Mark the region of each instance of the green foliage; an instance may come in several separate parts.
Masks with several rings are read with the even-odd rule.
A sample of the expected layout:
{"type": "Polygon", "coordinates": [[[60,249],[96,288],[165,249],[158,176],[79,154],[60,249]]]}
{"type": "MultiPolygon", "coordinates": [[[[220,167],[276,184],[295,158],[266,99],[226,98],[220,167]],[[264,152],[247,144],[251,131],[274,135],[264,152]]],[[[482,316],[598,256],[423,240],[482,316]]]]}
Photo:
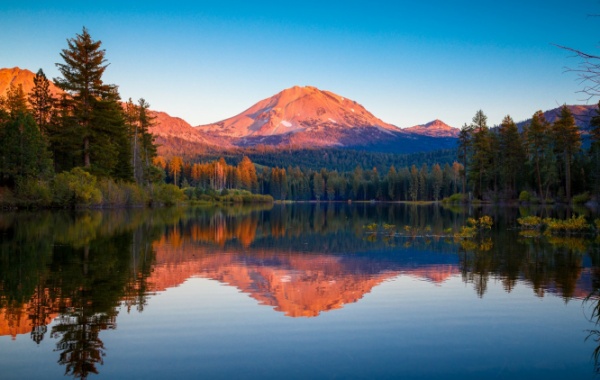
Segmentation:
{"type": "Polygon", "coordinates": [[[591,198],[589,192],[584,192],[584,193],[573,196],[572,202],[574,203],[572,204],[584,204],[590,200],[591,198]]]}
{"type": "Polygon", "coordinates": [[[47,178],[51,172],[51,159],[45,143],[37,125],[32,116],[28,113],[17,113],[10,121],[0,128],[0,172],[3,180],[9,183],[15,183],[18,178],[23,178],[35,177],[47,178]]]}
{"type": "Polygon", "coordinates": [[[539,229],[541,228],[543,224],[542,222],[542,218],[541,218],[537,216],[525,216],[527,217],[522,217],[517,219],[518,224],[524,229],[529,230],[539,229]]]}
{"type": "Polygon", "coordinates": [[[27,207],[47,207],[51,205],[52,199],[52,191],[48,182],[43,180],[32,178],[27,178],[23,177],[18,179],[15,188],[15,195],[19,203],[27,207]]]}
{"type": "Polygon", "coordinates": [[[59,174],[54,178],[53,191],[53,203],[58,207],[89,206],[98,205],[102,202],[102,193],[96,186],[96,177],[79,167],[75,167],[69,172],[64,172],[59,174]]]}
{"type": "Polygon", "coordinates": [[[524,190],[520,192],[519,197],[519,201],[524,202],[529,202],[532,200],[532,196],[528,191],[524,190]]]}
{"type": "Polygon", "coordinates": [[[185,193],[178,186],[171,184],[160,184],[155,186],[152,199],[152,204],[172,206],[186,199],[185,193]]]}
{"type": "Polygon", "coordinates": [[[551,218],[545,218],[543,221],[546,227],[545,235],[556,235],[578,233],[589,231],[591,226],[587,222],[584,216],[581,215],[577,217],[573,216],[571,218],[564,220],[555,219],[551,218]]]}
{"type": "Polygon", "coordinates": [[[130,207],[139,207],[147,205],[150,199],[148,192],[134,182],[115,181],[110,178],[103,178],[98,181],[98,188],[102,194],[102,207],[121,207],[125,206],[130,207]]]}
{"type": "Polygon", "coordinates": [[[468,239],[473,238],[486,231],[491,229],[493,225],[493,219],[489,216],[485,215],[477,219],[473,218],[467,218],[467,226],[462,226],[459,232],[455,234],[455,237],[458,238],[468,239]]]}
{"type": "Polygon", "coordinates": [[[465,201],[465,197],[463,194],[457,193],[455,194],[453,194],[449,197],[444,198],[442,201],[443,203],[456,204],[462,203],[465,201]]]}

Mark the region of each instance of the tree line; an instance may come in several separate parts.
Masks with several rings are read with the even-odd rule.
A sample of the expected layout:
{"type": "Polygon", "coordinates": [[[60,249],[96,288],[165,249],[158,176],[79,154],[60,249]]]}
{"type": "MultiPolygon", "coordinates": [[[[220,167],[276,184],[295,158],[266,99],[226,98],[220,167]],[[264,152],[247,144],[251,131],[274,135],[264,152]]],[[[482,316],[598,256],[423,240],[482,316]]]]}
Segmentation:
{"type": "Polygon", "coordinates": [[[447,163],[443,165],[437,164],[430,166],[424,163],[418,167],[414,165],[397,169],[392,165],[387,172],[382,173],[376,168],[364,169],[358,164],[353,171],[341,172],[324,168],[317,170],[298,166],[278,167],[269,167],[255,164],[245,155],[237,165],[228,164],[223,156],[218,160],[203,162],[195,162],[176,155],[168,160],[158,155],[154,164],[164,170],[166,181],[184,189],[189,198],[194,198],[204,194],[213,194],[233,189],[242,189],[260,194],[271,195],[275,200],[360,201],[378,200],[383,201],[423,201],[440,200],[462,191],[460,174],[463,170],[462,165],[455,161],[452,165],[447,163]]]}
{"type": "Polygon", "coordinates": [[[544,202],[570,202],[576,193],[583,200],[600,194],[600,103],[596,114],[591,121],[590,139],[591,143],[588,149],[583,149],[581,133],[570,110],[566,105],[561,108],[559,117],[552,124],[546,120],[543,112],[537,111],[532,117],[531,121],[520,130],[510,116],[506,116],[498,127],[490,128],[487,124],[487,117],[481,110],[477,111],[470,124],[464,124],[459,135],[458,159],[465,169],[461,172],[462,187],[472,198],[491,201],[512,200],[517,199],[544,202]]]}
{"type": "Polygon", "coordinates": [[[63,91],[54,96],[50,89],[50,82],[41,68],[35,76],[33,90],[26,95],[21,86],[11,85],[5,97],[0,98],[0,186],[13,192],[19,202],[64,206],[80,202],[105,203],[115,201],[119,203],[144,202],[153,195],[148,192],[153,184],[162,182],[161,171],[152,164],[156,154],[156,145],[149,129],[152,123],[148,103],[142,98],[135,103],[130,99],[126,102],[122,102],[116,85],[103,82],[103,75],[108,65],[100,41],[94,41],[85,27],[81,33],[66,41],[68,46],[59,53],[64,62],[56,64],[61,76],[54,78],[54,84],[63,91]]]}

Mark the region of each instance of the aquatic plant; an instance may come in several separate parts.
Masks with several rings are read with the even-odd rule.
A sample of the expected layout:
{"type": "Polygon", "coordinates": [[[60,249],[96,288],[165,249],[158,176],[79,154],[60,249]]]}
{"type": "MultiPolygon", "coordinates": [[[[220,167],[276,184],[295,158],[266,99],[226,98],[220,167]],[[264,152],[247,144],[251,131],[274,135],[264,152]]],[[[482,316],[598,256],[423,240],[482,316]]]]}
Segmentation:
{"type": "Polygon", "coordinates": [[[518,218],[517,221],[521,227],[522,228],[528,230],[536,230],[541,229],[542,225],[543,227],[543,222],[541,217],[535,216],[526,216],[524,217],[518,218]]]}
{"type": "Polygon", "coordinates": [[[546,227],[545,234],[550,235],[562,234],[581,233],[590,230],[590,226],[583,215],[577,217],[573,216],[571,218],[563,220],[551,218],[545,218],[543,221],[546,227]]]}

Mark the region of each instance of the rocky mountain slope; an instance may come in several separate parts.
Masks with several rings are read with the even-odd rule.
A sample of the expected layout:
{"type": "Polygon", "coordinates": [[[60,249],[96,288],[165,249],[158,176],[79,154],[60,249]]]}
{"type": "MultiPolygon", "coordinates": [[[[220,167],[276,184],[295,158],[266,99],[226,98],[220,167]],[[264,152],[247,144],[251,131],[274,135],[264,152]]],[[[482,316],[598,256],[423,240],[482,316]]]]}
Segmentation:
{"type": "Polygon", "coordinates": [[[401,129],[378,118],[355,101],[336,94],[309,86],[305,87],[296,86],[282,91],[274,96],[260,101],[245,111],[235,116],[216,123],[196,127],[201,131],[214,138],[242,147],[264,145],[300,148],[332,147],[362,149],[377,151],[404,153],[441,149],[455,146],[453,136],[445,131],[443,136],[435,136],[435,126],[429,129],[427,134],[422,134],[416,130],[411,132],[401,129]]]}
{"type": "MultiPolygon", "coordinates": [[[[33,88],[35,75],[32,71],[21,69],[17,67],[12,68],[0,68],[0,96],[5,96],[11,84],[15,86],[21,85],[25,94],[28,94],[33,88]]],[[[63,93],[63,91],[52,83],[51,78],[47,78],[50,80],[50,91],[55,97],[63,93]]]]}
{"type": "MultiPolygon", "coordinates": [[[[300,87],[296,86],[282,91],[271,97],[258,102],[247,110],[231,118],[212,124],[195,127],[183,120],[158,111],[154,111],[155,123],[151,130],[160,145],[159,153],[167,155],[174,154],[192,156],[196,153],[208,149],[223,149],[252,147],[261,145],[299,149],[309,149],[329,147],[358,149],[381,152],[410,153],[455,147],[455,138],[450,128],[441,122],[435,122],[410,130],[403,130],[376,117],[357,102],[328,91],[323,91],[313,87],[300,87]]],[[[0,96],[5,94],[10,84],[21,84],[27,94],[33,86],[34,72],[13,67],[12,69],[0,69],[0,96]]],[[[62,91],[52,84],[51,89],[54,94],[58,94],[62,91]]]]}

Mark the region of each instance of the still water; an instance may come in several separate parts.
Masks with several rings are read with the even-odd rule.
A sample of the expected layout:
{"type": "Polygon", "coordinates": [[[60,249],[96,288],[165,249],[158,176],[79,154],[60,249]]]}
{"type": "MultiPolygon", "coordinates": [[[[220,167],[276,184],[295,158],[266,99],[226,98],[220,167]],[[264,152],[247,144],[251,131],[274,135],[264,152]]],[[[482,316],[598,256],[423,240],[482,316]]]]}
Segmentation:
{"type": "Polygon", "coordinates": [[[515,228],[517,217],[530,214],[564,217],[568,210],[544,209],[449,209],[437,206],[314,204],[257,207],[201,208],[68,213],[50,212],[0,214],[0,379],[121,378],[127,379],[176,378],[278,378],[535,379],[594,379],[599,366],[594,355],[599,343],[594,312],[600,280],[600,238],[589,236],[564,238],[526,237],[515,228]],[[494,218],[494,228],[483,236],[467,240],[453,237],[468,218],[486,214],[494,218]]]}

